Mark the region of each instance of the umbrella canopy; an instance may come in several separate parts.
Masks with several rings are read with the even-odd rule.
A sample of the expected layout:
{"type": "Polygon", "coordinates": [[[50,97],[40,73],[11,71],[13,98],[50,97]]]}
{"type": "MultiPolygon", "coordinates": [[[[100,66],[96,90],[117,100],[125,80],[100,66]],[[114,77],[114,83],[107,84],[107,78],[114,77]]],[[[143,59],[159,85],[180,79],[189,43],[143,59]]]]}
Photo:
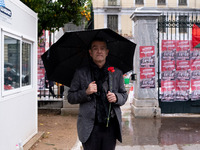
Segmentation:
{"type": "Polygon", "coordinates": [[[72,79],[76,69],[81,66],[89,63],[90,56],[89,55],[89,47],[92,40],[96,38],[103,38],[107,42],[107,46],[109,50],[109,53],[107,57],[107,60],[110,66],[116,67],[120,69],[125,73],[133,69],[133,57],[136,45],[134,43],[120,35],[110,29],[98,29],[94,30],[80,31],[71,32],[67,32],[55,43],[51,46],[49,50],[45,52],[42,56],[42,58],[47,75],[47,79],[61,83],[69,87],[72,79]]]}

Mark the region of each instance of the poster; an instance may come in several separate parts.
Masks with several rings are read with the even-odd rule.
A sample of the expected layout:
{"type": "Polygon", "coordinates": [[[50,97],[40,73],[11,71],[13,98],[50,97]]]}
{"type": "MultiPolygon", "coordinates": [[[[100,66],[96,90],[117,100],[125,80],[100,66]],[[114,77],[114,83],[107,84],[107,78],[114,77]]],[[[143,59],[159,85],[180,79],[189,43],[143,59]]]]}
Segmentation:
{"type": "Polygon", "coordinates": [[[188,60],[177,60],[176,63],[176,70],[180,71],[183,70],[190,70],[190,61],[188,60]]]}
{"type": "Polygon", "coordinates": [[[191,96],[191,100],[200,100],[200,80],[193,80],[192,78],[191,83],[191,89],[192,91],[191,96]]]}
{"type": "Polygon", "coordinates": [[[175,60],[162,60],[161,64],[161,68],[162,72],[167,71],[171,71],[176,69],[175,66],[175,60]]]}
{"type": "Polygon", "coordinates": [[[155,68],[140,68],[140,87],[143,88],[155,88],[155,68]]]}
{"type": "Polygon", "coordinates": [[[185,101],[189,100],[189,93],[190,85],[190,81],[182,80],[176,80],[176,99],[174,100],[179,101],[185,101]]]}
{"type": "Polygon", "coordinates": [[[176,84],[175,86],[176,82],[174,81],[161,81],[161,94],[162,92],[161,96],[161,100],[164,102],[174,102],[174,101],[176,98],[176,94],[175,90],[176,84]]]}
{"type": "Polygon", "coordinates": [[[197,59],[193,60],[191,60],[191,70],[200,70],[200,58],[199,60],[197,59]]]}
{"type": "Polygon", "coordinates": [[[140,46],[140,88],[155,88],[155,51],[154,46],[140,46]]]}
{"type": "Polygon", "coordinates": [[[176,40],[162,40],[162,52],[168,51],[172,51],[176,50],[176,40]]]}
{"type": "Polygon", "coordinates": [[[144,68],[145,67],[155,67],[155,53],[154,46],[141,46],[140,49],[140,67],[144,68]]]}

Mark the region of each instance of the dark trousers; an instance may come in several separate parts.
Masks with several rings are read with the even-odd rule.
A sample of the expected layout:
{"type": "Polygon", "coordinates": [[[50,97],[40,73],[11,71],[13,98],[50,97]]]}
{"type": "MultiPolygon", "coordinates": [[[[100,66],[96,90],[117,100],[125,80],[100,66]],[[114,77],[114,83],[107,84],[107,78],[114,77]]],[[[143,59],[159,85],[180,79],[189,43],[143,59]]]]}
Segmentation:
{"type": "Polygon", "coordinates": [[[105,127],[105,124],[104,126],[100,125],[95,125],[91,134],[88,140],[84,143],[82,143],[84,150],[115,150],[116,142],[116,124],[114,127],[114,123],[111,123],[110,121],[109,127],[105,127]]]}

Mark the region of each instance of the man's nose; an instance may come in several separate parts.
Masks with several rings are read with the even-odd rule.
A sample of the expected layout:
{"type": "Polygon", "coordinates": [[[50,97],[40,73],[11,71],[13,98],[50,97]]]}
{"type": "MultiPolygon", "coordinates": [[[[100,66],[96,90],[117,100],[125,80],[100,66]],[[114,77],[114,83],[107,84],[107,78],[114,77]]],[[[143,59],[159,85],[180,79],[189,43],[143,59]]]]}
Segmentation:
{"type": "Polygon", "coordinates": [[[102,52],[102,51],[99,47],[97,50],[98,53],[102,52]]]}

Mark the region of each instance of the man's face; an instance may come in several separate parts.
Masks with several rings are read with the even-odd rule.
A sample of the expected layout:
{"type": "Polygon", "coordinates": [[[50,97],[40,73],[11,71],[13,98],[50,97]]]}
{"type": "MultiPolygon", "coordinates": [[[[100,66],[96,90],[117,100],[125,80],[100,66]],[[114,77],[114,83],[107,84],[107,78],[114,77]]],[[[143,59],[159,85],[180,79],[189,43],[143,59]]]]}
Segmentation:
{"type": "Polygon", "coordinates": [[[7,67],[7,70],[8,72],[12,70],[11,69],[10,67],[7,67]]]}
{"type": "Polygon", "coordinates": [[[104,63],[106,62],[106,58],[108,54],[109,51],[106,46],[106,43],[102,41],[94,41],[91,46],[91,49],[89,51],[90,55],[95,63],[100,62],[104,62],[104,63]]]}

